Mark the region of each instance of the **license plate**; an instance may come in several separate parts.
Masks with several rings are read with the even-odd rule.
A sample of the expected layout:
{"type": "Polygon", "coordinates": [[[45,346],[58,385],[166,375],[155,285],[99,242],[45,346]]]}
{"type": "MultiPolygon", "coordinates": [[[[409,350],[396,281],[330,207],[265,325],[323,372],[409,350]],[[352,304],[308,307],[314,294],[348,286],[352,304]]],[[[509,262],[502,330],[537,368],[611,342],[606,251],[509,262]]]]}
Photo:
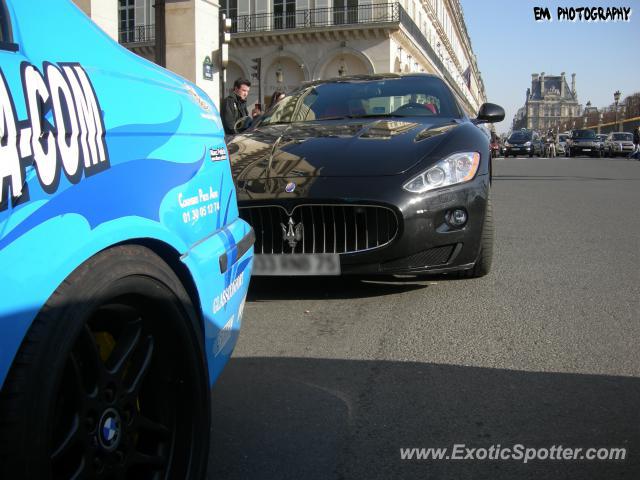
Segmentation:
{"type": "Polygon", "coordinates": [[[584,148],[583,151],[588,152],[592,150],[589,148],[584,148]]]}
{"type": "Polygon", "coordinates": [[[335,276],[341,274],[339,254],[255,254],[254,258],[253,275],[262,276],[293,276],[316,275],[328,275],[335,276]]]}

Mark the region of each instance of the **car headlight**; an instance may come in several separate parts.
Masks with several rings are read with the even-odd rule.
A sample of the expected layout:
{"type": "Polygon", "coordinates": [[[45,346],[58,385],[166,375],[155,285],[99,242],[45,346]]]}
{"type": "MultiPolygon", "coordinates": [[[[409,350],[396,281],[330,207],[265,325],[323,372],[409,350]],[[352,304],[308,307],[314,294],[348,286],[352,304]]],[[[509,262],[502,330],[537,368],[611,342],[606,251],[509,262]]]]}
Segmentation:
{"type": "Polygon", "coordinates": [[[531,146],[531,142],[529,141],[528,141],[523,145],[527,146],[531,146]]]}
{"type": "Polygon", "coordinates": [[[453,154],[439,162],[424,172],[415,177],[405,184],[403,188],[408,191],[414,193],[423,193],[434,189],[462,183],[472,180],[476,176],[480,161],[480,154],[477,152],[463,152],[453,154]]]}

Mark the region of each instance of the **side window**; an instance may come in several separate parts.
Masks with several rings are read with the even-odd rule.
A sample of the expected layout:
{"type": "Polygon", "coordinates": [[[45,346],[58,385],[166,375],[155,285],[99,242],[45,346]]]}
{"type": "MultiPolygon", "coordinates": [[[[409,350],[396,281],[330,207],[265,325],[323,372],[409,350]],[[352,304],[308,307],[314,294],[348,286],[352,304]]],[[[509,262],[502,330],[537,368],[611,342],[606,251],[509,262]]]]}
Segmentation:
{"type": "Polygon", "coordinates": [[[0,0],[0,50],[18,51],[18,47],[17,44],[13,43],[13,38],[11,28],[11,23],[6,5],[5,0],[0,0]]]}

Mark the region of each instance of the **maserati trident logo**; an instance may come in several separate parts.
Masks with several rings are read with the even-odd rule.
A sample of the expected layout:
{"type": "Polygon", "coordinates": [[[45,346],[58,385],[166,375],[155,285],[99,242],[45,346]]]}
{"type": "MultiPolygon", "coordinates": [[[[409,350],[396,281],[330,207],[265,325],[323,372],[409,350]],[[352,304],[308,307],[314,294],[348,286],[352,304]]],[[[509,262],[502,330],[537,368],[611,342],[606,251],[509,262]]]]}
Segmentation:
{"type": "Polygon", "coordinates": [[[303,226],[302,221],[296,225],[292,217],[289,216],[288,225],[280,223],[282,230],[283,236],[283,240],[286,240],[291,248],[293,250],[297,244],[303,237],[303,226]]]}

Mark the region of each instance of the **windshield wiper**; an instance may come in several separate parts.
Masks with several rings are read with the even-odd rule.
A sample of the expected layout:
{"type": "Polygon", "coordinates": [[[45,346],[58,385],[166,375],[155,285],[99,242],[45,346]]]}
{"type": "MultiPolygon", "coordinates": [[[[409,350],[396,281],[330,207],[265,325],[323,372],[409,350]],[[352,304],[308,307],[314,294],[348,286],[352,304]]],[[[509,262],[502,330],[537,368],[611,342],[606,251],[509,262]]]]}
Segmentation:
{"type": "Polygon", "coordinates": [[[403,118],[408,116],[406,115],[397,114],[391,113],[374,113],[370,114],[356,115],[351,115],[345,116],[348,118],[403,118]]]}

